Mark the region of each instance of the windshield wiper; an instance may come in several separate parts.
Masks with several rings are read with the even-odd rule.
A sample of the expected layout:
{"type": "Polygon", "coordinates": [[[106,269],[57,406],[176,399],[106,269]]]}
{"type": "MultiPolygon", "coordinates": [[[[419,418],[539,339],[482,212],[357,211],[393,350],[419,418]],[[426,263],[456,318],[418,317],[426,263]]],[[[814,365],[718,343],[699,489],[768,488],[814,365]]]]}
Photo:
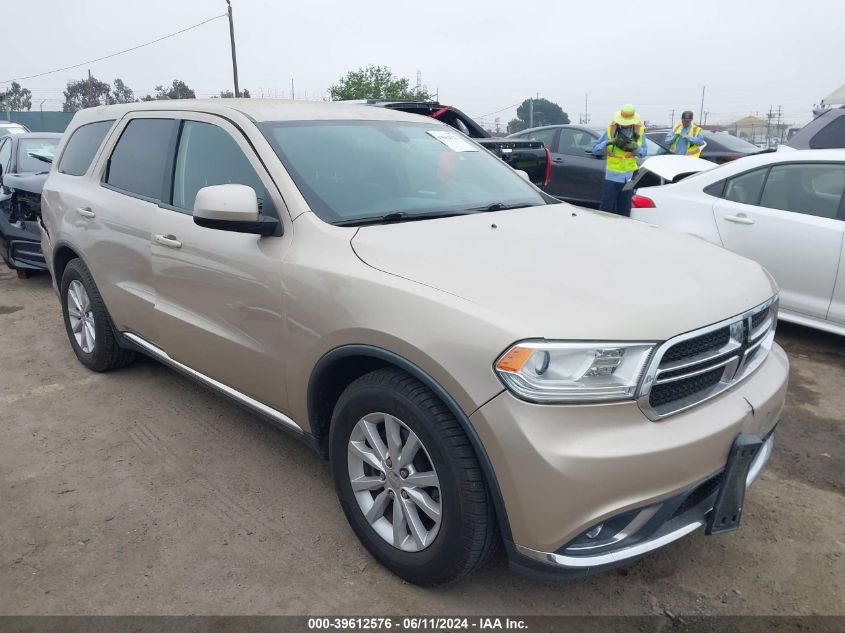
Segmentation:
{"type": "Polygon", "coordinates": [[[334,226],[360,226],[378,224],[387,224],[430,219],[453,217],[454,216],[466,215],[467,211],[448,212],[415,213],[399,212],[394,212],[383,215],[345,220],[333,222],[334,226]]]}
{"type": "Polygon", "coordinates": [[[467,209],[466,211],[475,213],[482,212],[490,212],[518,208],[536,206],[535,204],[529,203],[506,204],[501,202],[496,202],[485,206],[467,209]]]}

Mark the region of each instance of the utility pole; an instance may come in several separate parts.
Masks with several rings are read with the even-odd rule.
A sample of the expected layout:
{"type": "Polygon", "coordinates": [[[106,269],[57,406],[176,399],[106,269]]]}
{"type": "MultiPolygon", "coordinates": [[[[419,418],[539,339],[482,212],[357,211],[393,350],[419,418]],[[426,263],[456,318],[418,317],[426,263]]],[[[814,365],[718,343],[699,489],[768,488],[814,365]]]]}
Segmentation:
{"type": "Polygon", "coordinates": [[[584,125],[589,124],[590,119],[588,109],[588,93],[585,93],[585,106],[584,125]]]}
{"type": "Polygon", "coordinates": [[[293,77],[291,80],[291,100],[295,100],[294,81],[293,77]]]}
{"type": "Polygon", "coordinates": [[[781,124],[782,111],[782,107],[783,106],[779,105],[777,115],[777,125],[776,129],[780,144],[783,142],[783,132],[781,124]]]}
{"type": "Polygon", "coordinates": [[[40,115],[42,132],[45,131],[44,119],[43,106],[44,102],[48,99],[43,99],[39,105],[40,111],[40,115]]]}
{"type": "Polygon", "coordinates": [[[706,86],[702,86],[702,92],[700,110],[700,115],[699,120],[703,120],[704,114],[704,109],[703,111],[704,103],[704,98],[706,86]]]}
{"type": "Polygon", "coordinates": [[[533,99],[529,97],[529,128],[533,128],[533,99]]]}
{"type": "Polygon", "coordinates": [[[770,147],[771,131],[771,125],[772,119],[774,115],[772,106],[770,106],[770,110],[767,114],[766,142],[766,147],[770,147]]]}
{"type": "Polygon", "coordinates": [[[231,0],[226,0],[228,7],[227,11],[230,29],[231,50],[235,93],[235,98],[240,97],[240,94],[238,84],[238,74],[236,56],[236,52],[233,22],[233,15],[231,3],[231,0]]]}
{"type": "Polygon", "coordinates": [[[670,114],[671,116],[671,122],[670,127],[673,128],[674,128],[674,123],[675,109],[672,109],[670,114]]]}

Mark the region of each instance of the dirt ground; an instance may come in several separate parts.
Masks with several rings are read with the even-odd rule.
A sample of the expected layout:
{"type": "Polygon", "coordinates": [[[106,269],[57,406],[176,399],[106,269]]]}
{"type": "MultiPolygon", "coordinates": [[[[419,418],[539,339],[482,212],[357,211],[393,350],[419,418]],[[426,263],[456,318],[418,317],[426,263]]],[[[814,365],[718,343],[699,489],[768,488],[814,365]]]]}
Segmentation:
{"type": "Polygon", "coordinates": [[[468,581],[439,590],[422,589],[402,582],[375,563],[358,543],[339,508],[325,463],[294,439],[234,405],[151,360],[142,360],[126,369],[106,375],[93,374],[77,362],[65,337],[58,303],[46,275],[21,281],[0,263],[0,614],[489,614],[753,614],[845,614],[845,339],[781,323],[778,338],[793,362],[790,390],[770,465],[749,493],[740,532],[712,538],[697,533],[623,569],[576,581],[542,583],[509,572],[502,554],[468,581]]]}

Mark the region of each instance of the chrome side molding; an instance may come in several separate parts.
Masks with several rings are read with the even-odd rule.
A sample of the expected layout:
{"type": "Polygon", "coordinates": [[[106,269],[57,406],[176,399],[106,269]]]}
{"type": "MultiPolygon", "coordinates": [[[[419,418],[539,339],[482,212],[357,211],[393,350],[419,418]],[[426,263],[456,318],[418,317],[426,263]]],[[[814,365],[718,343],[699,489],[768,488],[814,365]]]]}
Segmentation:
{"type": "Polygon", "coordinates": [[[216,391],[265,416],[289,429],[298,433],[304,433],[303,429],[292,419],[279,411],[189,367],[173,359],[162,349],[133,333],[123,332],[122,335],[129,341],[146,353],[179,372],[204,384],[216,391]]]}

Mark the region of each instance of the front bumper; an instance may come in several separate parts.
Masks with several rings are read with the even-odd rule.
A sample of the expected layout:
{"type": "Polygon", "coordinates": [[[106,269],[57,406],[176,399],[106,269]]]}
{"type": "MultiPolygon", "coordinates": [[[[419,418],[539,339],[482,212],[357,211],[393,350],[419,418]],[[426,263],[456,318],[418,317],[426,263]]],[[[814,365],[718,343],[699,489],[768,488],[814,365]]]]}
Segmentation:
{"type": "MultiPolygon", "coordinates": [[[[579,555],[568,555],[564,547],[558,552],[542,552],[518,545],[514,547],[518,554],[543,565],[575,572],[594,573],[632,561],[683,537],[706,525],[709,514],[713,511],[717,496],[719,480],[722,476],[721,472],[677,496],[665,501],[643,509],[632,518],[616,536],[621,547],[596,549],[610,549],[601,553],[579,555]],[[648,530],[651,523],[651,531],[643,538],[638,539],[644,530],[648,530]],[[635,541],[628,546],[623,543],[631,540],[635,541]]],[[[746,489],[758,477],[773,452],[774,433],[770,433],[748,471],[745,483],[746,489]]]]}
{"type": "Polygon", "coordinates": [[[34,222],[27,222],[23,228],[9,222],[4,213],[0,212],[0,256],[12,269],[33,270],[46,270],[46,262],[42,252],[40,236],[37,230],[33,228],[34,222]]]}
{"type": "Polygon", "coordinates": [[[713,501],[699,491],[695,504],[682,502],[701,486],[724,470],[732,444],[739,433],[769,439],[749,473],[749,482],[758,475],[771,451],[771,434],[784,404],[788,375],[788,360],[782,349],[775,344],[766,359],[748,379],[705,403],[656,422],[647,419],[634,402],[607,405],[565,406],[534,405],[503,392],[470,416],[492,462],[502,496],[513,541],[508,545],[512,566],[570,572],[573,576],[595,572],[635,559],[703,526],[713,501]],[[621,539],[619,549],[588,555],[571,556],[562,552],[591,527],[646,508],[673,508],[673,513],[647,516],[648,527],[638,526],[640,536],[650,529],[649,536],[627,547],[621,539]]]}

